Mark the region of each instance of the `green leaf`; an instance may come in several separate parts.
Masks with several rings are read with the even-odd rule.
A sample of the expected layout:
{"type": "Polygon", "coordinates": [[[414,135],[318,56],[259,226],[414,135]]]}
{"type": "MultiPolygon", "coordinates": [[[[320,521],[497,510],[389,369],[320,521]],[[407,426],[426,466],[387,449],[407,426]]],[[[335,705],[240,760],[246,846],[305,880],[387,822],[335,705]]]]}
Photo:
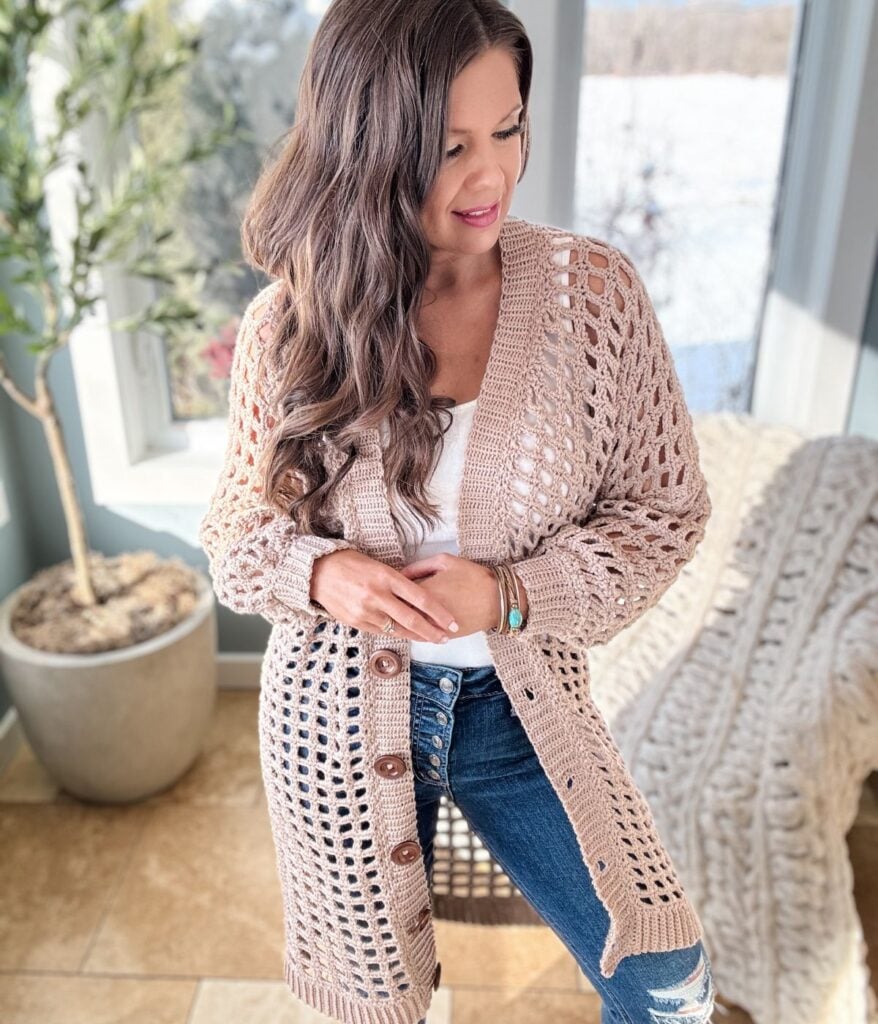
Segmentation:
{"type": "Polygon", "coordinates": [[[13,333],[34,334],[36,329],[12,304],[8,294],[4,291],[0,291],[0,334],[9,334],[13,333]]]}

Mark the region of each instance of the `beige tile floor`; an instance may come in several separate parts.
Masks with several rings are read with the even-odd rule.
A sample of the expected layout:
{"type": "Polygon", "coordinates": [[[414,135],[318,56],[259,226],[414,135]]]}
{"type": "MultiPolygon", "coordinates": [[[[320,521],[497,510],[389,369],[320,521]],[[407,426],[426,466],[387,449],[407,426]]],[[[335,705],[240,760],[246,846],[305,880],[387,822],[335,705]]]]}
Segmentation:
{"type": "MultiPolygon", "coordinates": [[[[3,1024],[321,1024],[329,1020],[295,999],[282,982],[280,891],[260,775],[255,723],[257,692],[223,690],[203,756],[173,788],[137,805],[112,807],[90,806],[57,789],[25,744],[0,779],[0,1018],[3,1024]]],[[[428,1024],[599,1024],[599,998],[551,929],[530,927],[485,928],[439,921],[435,926],[443,979],[429,1010],[428,1024]]],[[[872,952],[873,977],[878,973],[878,774],[864,791],[861,812],[848,838],[855,867],[855,890],[872,952]]],[[[749,1015],[727,1005],[720,994],[717,1024],[749,1024],[749,1015]]]]}

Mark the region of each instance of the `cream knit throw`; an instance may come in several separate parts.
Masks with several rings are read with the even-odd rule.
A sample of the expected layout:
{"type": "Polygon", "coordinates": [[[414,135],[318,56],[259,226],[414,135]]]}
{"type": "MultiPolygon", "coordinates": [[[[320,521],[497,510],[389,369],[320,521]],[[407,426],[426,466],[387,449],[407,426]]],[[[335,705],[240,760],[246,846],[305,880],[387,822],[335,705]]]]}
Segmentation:
{"type": "Polygon", "coordinates": [[[592,650],[593,692],[679,866],[702,919],[719,992],[748,1010],[757,1024],[861,1024],[878,1016],[868,980],[862,931],[855,909],[845,835],[855,819],[862,781],[878,766],[878,443],[855,436],[806,441],[790,430],[757,425],[750,417],[726,415],[694,417],[714,510],[701,546],[660,603],[606,646],[592,650]]]}

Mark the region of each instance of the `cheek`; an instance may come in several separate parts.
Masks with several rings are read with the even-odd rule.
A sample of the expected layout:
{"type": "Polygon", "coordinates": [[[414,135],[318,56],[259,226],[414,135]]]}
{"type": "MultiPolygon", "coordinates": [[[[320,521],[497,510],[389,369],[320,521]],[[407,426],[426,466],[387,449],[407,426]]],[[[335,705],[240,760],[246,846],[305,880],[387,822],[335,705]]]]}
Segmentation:
{"type": "Polygon", "coordinates": [[[438,226],[446,224],[456,198],[459,192],[459,184],[451,173],[443,172],[437,178],[423,206],[423,216],[426,223],[438,226]]]}
{"type": "Polygon", "coordinates": [[[460,187],[460,182],[452,167],[442,169],[438,175],[431,193],[432,208],[437,215],[441,216],[448,213],[452,208],[460,187]]]}

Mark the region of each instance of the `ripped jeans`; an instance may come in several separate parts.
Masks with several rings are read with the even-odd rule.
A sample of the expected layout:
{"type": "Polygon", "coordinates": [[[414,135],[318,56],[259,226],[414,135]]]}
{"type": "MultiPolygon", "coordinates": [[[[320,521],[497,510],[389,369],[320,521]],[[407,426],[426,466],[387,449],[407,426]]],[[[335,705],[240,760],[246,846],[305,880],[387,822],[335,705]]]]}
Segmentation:
{"type": "Polygon", "coordinates": [[[569,820],[492,665],[464,668],[411,661],[411,706],[412,758],[415,781],[418,834],[428,878],[432,878],[433,846],[441,794],[448,794],[503,871],[565,945],[602,999],[601,1024],[709,1024],[715,996],[709,959],[701,941],[690,947],[664,952],[650,952],[623,957],[611,978],[601,976],[599,963],[610,917],[596,894],[569,820]]]}

